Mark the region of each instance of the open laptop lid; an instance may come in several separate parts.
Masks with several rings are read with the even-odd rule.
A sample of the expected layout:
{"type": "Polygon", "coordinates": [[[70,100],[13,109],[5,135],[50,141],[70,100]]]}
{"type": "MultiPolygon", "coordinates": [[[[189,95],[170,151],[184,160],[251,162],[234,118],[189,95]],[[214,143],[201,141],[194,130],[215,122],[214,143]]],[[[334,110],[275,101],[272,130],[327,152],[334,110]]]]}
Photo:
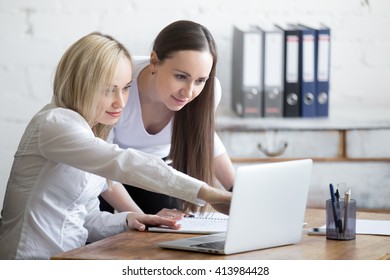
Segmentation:
{"type": "Polygon", "coordinates": [[[212,241],[225,240],[225,234],[216,234],[199,237],[181,239],[159,243],[160,247],[174,249],[195,251],[224,254],[230,254],[290,244],[299,242],[302,234],[304,218],[312,167],[312,159],[271,163],[257,164],[238,167],[236,177],[230,211],[228,229],[226,235],[225,246],[222,251],[213,249],[197,248],[194,244],[212,241]]]}
{"type": "Polygon", "coordinates": [[[229,254],[234,253],[291,244],[299,242],[301,238],[312,168],[312,160],[310,159],[251,165],[238,167],[236,177],[230,212],[229,224],[225,247],[225,254],[229,254]]]}

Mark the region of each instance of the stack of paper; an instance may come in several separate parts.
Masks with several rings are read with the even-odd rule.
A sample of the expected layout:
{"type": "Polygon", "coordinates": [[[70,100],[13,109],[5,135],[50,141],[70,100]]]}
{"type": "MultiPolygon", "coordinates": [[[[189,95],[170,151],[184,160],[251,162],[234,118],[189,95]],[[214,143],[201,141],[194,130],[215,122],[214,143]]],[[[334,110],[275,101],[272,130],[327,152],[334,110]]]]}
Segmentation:
{"type": "MultiPolygon", "coordinates": [[[[386,220],[373,220],[357,219],[356,222],[356,234],[367,235],[390,235],[390,221],[386,220]]],[[[326,225],[321,226],[323,227],[309,229],[308,234],[315,235],[325,235],[326,233],[326,225]]]]}

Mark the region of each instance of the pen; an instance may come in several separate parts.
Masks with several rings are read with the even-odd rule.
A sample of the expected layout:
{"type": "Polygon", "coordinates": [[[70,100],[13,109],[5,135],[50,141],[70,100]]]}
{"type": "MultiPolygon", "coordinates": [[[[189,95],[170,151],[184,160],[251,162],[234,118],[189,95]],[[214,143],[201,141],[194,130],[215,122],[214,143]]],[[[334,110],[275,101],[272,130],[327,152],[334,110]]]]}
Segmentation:
{"type": "Polygon", "coordinates": [[[340,219],[339,214],[340,216],[340,196],[339,189],[336,189],[335,193],[336,203],[336,207],[337,215],[340,219]]]}
{"type": "Polygon", "coordinates": [[[308,235],[325,235],[326,233],[326,228],[320,227],[316,227],[312,228],[309,228],[308,231],[308,235]]]}
{"type": "Polygon", "coordinates": [[[345,192],[344,201],[344,208],[345,206],[344,215],[344,232],[346,235],[348,220],[348,211],[350,199],[351,194],[351,190],[350,189],[345,192]]]}
{"type": "Polygon", "coordinates": [[[342,221],[339,219],[338,214],[336,208],[336,200],[333,185],[331,184],[329,185],[331,198],[332,203],[332,207],[334,219],[335,225],[336,227],[339,231],[339,233],[342,233],[343,230],[342,225],[342,221]]]}
{"type": "Polygon", "coordinates": [[[336,189],[335,195],[337,202],[339,202],[340,196],[339,191],[340,190],[336,189]]]}

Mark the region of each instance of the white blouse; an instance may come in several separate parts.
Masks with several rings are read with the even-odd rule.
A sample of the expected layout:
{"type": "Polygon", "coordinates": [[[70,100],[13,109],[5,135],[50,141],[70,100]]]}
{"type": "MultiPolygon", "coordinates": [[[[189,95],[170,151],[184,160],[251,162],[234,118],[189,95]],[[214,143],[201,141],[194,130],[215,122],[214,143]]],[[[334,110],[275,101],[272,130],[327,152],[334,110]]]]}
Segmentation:
{"type": "Polygon", "coordinates": [[[127,230],[126,219],[127,213],[113,214],[99,211],[98,195],[107,188],[106,178],[140,187],[144,189],[177,197],[199,205],[205,204],[197,198],[198,191],[204,183],[177,171],[170,167],[159,158],[130,149],[124,150],[95,137],[86,120],[80,115],[72,110],[56,107],[52,102],[35,115],[27,127],[17,150],[7,186],[0,227],[0,259],[48,259],[54,254],[72,249],[84,245],[86,241],[94,241],[127,230]]]}

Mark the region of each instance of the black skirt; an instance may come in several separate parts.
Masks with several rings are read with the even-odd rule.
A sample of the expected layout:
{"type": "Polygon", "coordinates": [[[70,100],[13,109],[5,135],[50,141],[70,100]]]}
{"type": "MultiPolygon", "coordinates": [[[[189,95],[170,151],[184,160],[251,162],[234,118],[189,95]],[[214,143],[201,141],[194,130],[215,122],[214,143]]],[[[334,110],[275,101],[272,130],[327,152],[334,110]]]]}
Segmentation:
{"type": "MultiPolygon", "coordinates": [[[[128,185],[124,185],[124,186],[132,198],[135,202],[142,210],[146,214],[155,214],[164,208],[182,210],[182,205],[180,200],[176,198],[162,194],[157,193],[148,191],[143,189],[128,185]]],[[[99,195],[100,205],[100,210],[109,212],[114,214],[114,208],[99,195]]]]}

